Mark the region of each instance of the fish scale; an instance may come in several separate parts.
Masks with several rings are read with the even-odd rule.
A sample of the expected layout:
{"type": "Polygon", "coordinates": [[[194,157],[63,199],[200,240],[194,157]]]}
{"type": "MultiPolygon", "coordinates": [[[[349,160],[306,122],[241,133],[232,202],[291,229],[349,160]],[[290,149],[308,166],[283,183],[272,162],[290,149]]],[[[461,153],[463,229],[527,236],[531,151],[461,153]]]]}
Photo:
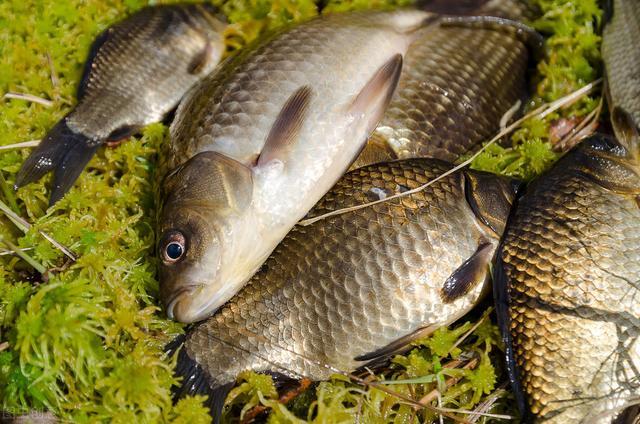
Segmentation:
{"type": "MultiPolygon", "coordinates": [[[[191,330],[186,338],[184,353],[206,373],[207,385],[212,390],[233,381],[239,372],[248,369],[256,371],[279,371],[294,377],[305,376],[318,380],[326,379],[336,369],[348,372],[363,364],[353,358],[377,350],[425,326],[435,328],[452,321],[472,308],[487,289],[483,277],[464,294],[450,302],[443,302],[440,294],[444,281],[475,253],[481,241],[491,243],[491,253],[497,246],[499,236],[483,225],[465,198],[476,195],[466,186],[470,179],[484,178],[479,186],[481,194],[494,193],[494,204],[509,205],[514,195],[509,180],[473,171],[458,171],[415,194],[321,220],[304,227],[295,227],[279,245],[261,269],[246,286],[212,317],[191,330]]],[[[393,194],[399,185],[412,190],[450,169],[450,164],[430,159],[416,159],[374,165],[355,170],[345,175],[307,216],[312,217],[365,202],[372,190],[393,194]]],[[[495,215],[504,222],[509,207],[504,207],[495,215]]],[[[488,269],[488,259],[480,268],[488,269]]]]}
{"type": "Polygon", "coordinates": [[[502,29],[453,27],[434,25],[421,30],[412,44],[406,57],[402,75],[390,105],[364,151],[352,168],[387,160],[417,157],[430,157],[453,162],[499,131],[500,118],[519,100],[524,99],[529,52],[521,37],[507,27],[502,29]]]}
{"type": "Polygon", "coordinates": [[[625,405],[640,388],[640,375],[637,370],[640,365],[640,344],[637,339],[640,334],[640,256],[640,212],[637,201],[640,190],[640,178],[636,177],[630,194],[621,193],[599,184],[584,174],[594,172],[602,175],[605,181],[616,181],[612,166],[613,161],[621,160],[637,173],[640,168],[638,162],[628,156],[616,157],[601,136],[596,136],[566,155],[552,170],[533,185],[519,202],[504,238],[502,250],[499,255],[501,271],[498,290],[506,290],[507,306],[505,328],[512,340],[514,365],[531,412],[538,420],[550,423],[568,423],[581,422],[607,410],[625,405]],[[585,164],[584,156],[595,157],[590,170],[585,164]]]}

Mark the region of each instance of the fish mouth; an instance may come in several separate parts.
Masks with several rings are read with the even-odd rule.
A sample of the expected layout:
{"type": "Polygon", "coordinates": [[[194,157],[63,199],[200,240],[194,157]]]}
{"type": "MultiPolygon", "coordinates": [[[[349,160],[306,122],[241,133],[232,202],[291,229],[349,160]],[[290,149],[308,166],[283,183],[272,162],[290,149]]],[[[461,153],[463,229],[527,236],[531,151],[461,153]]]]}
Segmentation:
{"type": "Polygon", "coordinates": [[[196,285],[191,285],[183,288],[177,291],[167,300],[166,313],[169,319],[175,320],[174,313],[174,309],[179,300],[181,299],[184,294],[190,294],[194,292],[197,288],[202,285],[198,284],[196,285]]]}

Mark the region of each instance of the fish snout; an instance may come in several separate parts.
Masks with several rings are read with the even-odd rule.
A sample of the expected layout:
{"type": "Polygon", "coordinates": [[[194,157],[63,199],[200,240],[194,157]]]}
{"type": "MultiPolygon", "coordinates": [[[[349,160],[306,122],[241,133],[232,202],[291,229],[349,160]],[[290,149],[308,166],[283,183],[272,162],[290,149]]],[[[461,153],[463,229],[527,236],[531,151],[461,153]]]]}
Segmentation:
{"type": "Polygon", "coordinates": [[[165,305],[168,318],[174,320],[185,323],[190,323],[197,320],[197,308],[194,308],[194,302],[197,289],[202,286],[198,284],[180,288],[170,295],[166,297],[165,305]]]}

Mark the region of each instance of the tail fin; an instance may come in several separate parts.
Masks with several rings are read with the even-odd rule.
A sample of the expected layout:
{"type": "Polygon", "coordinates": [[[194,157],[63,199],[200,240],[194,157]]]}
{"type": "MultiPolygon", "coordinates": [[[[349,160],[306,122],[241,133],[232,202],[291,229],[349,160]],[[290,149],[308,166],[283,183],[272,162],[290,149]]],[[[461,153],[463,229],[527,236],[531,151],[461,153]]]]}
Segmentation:
{"type": "Polygon", "coordinates": [[[58,201],[72,186],[101,143],[73,131],[68,127],[65,117],[54,126],[23,164],[17,175],[15,187],[20,187],[36,181],[50,171],[54,170],[54,183],[50,199],[50,206],[58,201]]]}
{"type": "Polygon", "coordinates": [[[190,357],[184,348],[185,336],[181,335],[168,344],[165,349],[168,354],[172,355],[179,350],[175,373],[177,377],[182,377],[182,381],[178,385],[172,389],[174,401],[189,395],[209,395],[206,403],[215,424],[220,423],[222,416],[222,412],[225,400],[229,392],[234,386],[235,382],[231,382],[223,384],[219,384],[213,380],[205,370],[199,365],[197,361],[190,357]]]}

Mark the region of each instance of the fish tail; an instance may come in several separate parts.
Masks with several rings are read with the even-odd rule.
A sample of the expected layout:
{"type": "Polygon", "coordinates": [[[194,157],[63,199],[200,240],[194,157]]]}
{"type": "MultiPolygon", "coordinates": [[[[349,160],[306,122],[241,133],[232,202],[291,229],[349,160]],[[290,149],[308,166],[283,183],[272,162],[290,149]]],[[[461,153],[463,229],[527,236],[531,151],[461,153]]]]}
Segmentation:
{"type": "Polygon", "coordinates": [[[50,199],[50,206],[58,201],[71,188],[81,172],[94,154],[100,144],[84,135],[73,131],[67,124],[67,117],[65,117],[52,128],[23,164],[16,177],[15,189],[36,181],[43,177],[47,172],[54,171],[54,182],[50,199]]]}
{"type": "Polygon", "coordinates": [[[184,348],[185,336],[183,335],[177,337],[165,347],[165,351],[170,355],[178,354],[175,375],[182,378],[180,383],[172,388],[174,402],[186,396],[201,395],[207,395],[208,397],[205,404],[209,409],[210,414],[214,423],[219,424],[222,417],[222,412],[225,400],[229,392],[233,387],[235,382],[230,382],[221,384],[217,384],[201,366],[192,358],[188,354],[184,348]]]}

